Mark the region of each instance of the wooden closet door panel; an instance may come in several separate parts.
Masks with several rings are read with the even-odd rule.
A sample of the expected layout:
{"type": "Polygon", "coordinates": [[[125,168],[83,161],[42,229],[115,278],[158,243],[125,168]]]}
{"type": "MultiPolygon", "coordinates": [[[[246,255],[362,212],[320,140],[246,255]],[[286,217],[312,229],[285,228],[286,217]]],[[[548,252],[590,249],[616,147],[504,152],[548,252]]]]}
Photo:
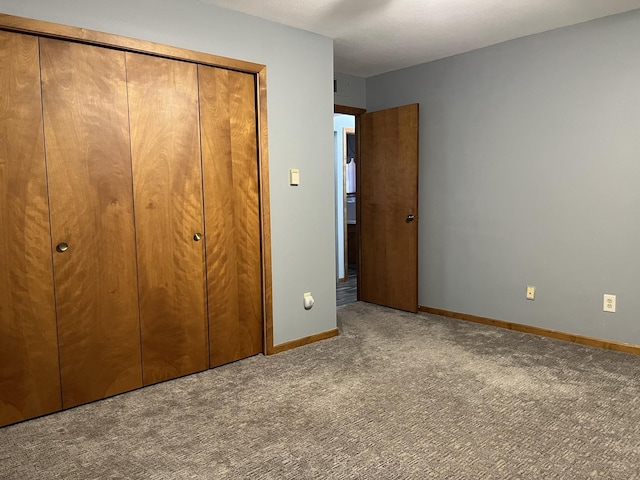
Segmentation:
{"type": "Polygon", "coordinates": [[[258,167],[255,80],[252,75],[199,65],[200,95],[205,209],[207,265],[210,344],[210,367],[221,365],[262,352],[263,334],[260,230],[258,183],[258,167]]]}
{"type": "Polygon", "coordinates": [[[38,41],[37,37],[7,32],[0,33],[0,131],[0,425],[5,425],[62,409],[61,399],[52,267],[52,259],[43,136],[38,41]]]}
{"type": "Polygon", "coordinates": [[[201,168],[196,64],[127,53],[127,65],[131,127],[135,209],[139,273],[144,385],[150,384],[206,369],[208,355],[203,241],[194,241],[194,234],[203,234],[201,168]]]}
{"type": "Polygon", "coordinates": [[[41,39],[41,59],[45,132],[53,241],[54,245],[68,244],[68,251],[53,253],[58,317],[63,404],[67,408],[142,386],[131,170],[125,63],[124,52],[52,39],[41,39]]]}

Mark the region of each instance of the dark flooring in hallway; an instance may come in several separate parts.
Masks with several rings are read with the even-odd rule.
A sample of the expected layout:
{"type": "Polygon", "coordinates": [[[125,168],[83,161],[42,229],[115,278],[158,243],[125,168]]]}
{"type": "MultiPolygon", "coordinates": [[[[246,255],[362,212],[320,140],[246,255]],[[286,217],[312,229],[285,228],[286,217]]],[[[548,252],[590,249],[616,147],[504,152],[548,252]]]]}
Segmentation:
{"type": "Polygon", "coordinates": [[[336,286],[336,296],[337,300],[336,305],[341,306],[356,302],[357,300],[357,271],[355,265],[349,265],[347,280],[346,282],[338,282],[336,286]]]}

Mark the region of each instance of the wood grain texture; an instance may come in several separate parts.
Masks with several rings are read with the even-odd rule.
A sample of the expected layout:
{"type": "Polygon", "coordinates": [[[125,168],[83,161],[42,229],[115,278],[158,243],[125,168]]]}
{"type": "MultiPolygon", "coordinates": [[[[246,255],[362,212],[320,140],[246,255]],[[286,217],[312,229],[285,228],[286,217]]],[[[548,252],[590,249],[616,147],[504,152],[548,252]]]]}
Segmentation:
{"type": "Polygon", "coordinates": [[[205,202],[210,351],[210,367],[217,366],[263,352],[262,278],[261,263],[260,207],[258,185],[258,169],[255,79],[253,75],[199,65],[199,80],[204,196],[205,202]]]}
{"type": "Polygon", "coordinates": [[[339,331],[338,328],[323,332],[313,335],[301,338],[293,341],[287,342],[280,344],[274,346],[272,350],[272,354],[282,353],[282,352],[320,341],[334,337],[339,335],[339,331]]]}
{"type": "Polygon", "coordinates": [[[187,60],[210,66],[218,66],[245,72],[257,74],[259,151],[260,184],[259,188],[261,205],[263,298],[264,326],[264,349],[268,354],[273,345],[273,323],[270,214],[267,107],[267,70],[264,65],[183,49],[125,37],[97,32],[91,30],[3,14],[0,14],[0,29],[23,32],[43,34],[55,38],[77,40],[85,43],[112,47],[133,52],[148,53],[169,58],[187,60]]]}
{"type": "Polygon", "coordinates": [[[137,246],[139,267],[140,311],[141,323],[144,385],[150,384],[206,369],[209,364],[205,286],[204,241],[196,242],[193,238],[195,233],[204,233],[198,102],[197,65],[138,54],[127,53],[127,63],[132,149],[137,246]]]}
{"type": "Polygon", "coordinates": [[[266,66],[257,73],[257,89],[258,95],[257,102],[258,140],[259,183],[259,190],[261,226],[262,270],[262,290],[263,328],[263,351],[268,355],[272,353],[274,343],[273,336],[273,310],[272,287],[272,261],[271,238],[269,166],[268,131],[266,66]]]}
{"type": "Polygon", "coordinates": [[[346,114],[356,116],[366,113],[366,109],[355,107],[346,106],[334,104],[334,113],[346,114]]]}
{"type": "Polygon", "coordinates": [[[636,355],[640,355],[640,346],[590,337],[576,334],[572,334],[555,330],[521,324],[463,313],[423,306],[420,306],[418,311],[477,323],[541,336],[603,349],[613,350],[636,355]]]}
{"type": "Polygon", "coordinates": [[[45,132],[53,243],[57,245],[65,241],[69,246],[68,252],[54,252],[54,266],[58,317],[63,405],[67,408],[140,387],[141,383],[140,348],[132,187],[125,65],[123,52],[42,37],[40,41],[45,132]]]}
{"type": "Polygon", "coordinates": [[[417,313],[418,269],[417,247],[418,243],[418,105],[414,104],[360,115],[360,144],[358,170],[360,193],[360,215],[359,219],[361,250],[360,275],[360,300],[417,313]],[[406,219],[410,213],[416,218],[408,224],[406,219]]]}
{"type": "Polygon", "coordinates": [[[38,42],[38,38],[14,33],[0,32],[0,199],[0,426],[52,412],[62,409],[52,267],[52,258],[44,151],[38,42]]]}
{"type": "Polygon", "coordinates": [[[78,40],[82,42],[100,46],[112,47],[133,52],[154,54],[168,58],[186,60],[212,66],[219,66],[245,72],[256,73],[263,69],[264,65],[229,58],[155,43],[147,41],[70,26],[36,20],[4,14],[0,14],[0,28],[11,31],[41,34],[52,37],[70,40],[78,40]]]}

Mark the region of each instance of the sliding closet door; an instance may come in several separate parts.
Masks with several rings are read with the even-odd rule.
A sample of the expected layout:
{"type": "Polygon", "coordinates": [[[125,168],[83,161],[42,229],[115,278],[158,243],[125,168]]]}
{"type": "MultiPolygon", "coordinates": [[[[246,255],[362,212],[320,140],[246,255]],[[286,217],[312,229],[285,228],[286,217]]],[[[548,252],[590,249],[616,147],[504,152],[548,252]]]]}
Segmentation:
{"type": "Polygon", "coordinates": [[[40,39],[46,150],[48,169],[53,243],[56,247],[54,266],[58,317],[63,404],[66,408],[136,388],[141,386],[140,338],[139,331],[129,132],[124,52],[52,39],[40,39]]]}
{"type": "Polygon", "coordinates": [[[210,366],[214,367],[262,352],[263,332],[260,233],[255,79],[253,75],[199,65],[199,75],[205,204],[207,232],[206,245],[207,253],[210,344],[210,366]]]}
{"type": "Polygon", "coordinates": [[[132,144],[135,210],[139,267],[140,302],[144,385],[207,369],[208,365],[204,257],[204,237],[199,122],[198,118],[197,69],[195,64],[136,54],[127,53],[127,64],[132,144]]]}
{"type": "Polygon", "coordinates": [[[2,97],[0,112],[0,240],[0,426],[52,412],[61,409],[61,401],[56,324],[53,286],[51,245],[42,124],[38,41],[36,37],[0,31],[0,90],[2,97]]]}

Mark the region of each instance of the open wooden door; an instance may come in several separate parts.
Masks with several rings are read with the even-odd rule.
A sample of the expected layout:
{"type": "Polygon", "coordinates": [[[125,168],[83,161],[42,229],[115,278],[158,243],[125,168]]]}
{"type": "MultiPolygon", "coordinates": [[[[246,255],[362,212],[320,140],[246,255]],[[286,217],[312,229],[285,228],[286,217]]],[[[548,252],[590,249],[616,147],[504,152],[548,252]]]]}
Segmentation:
{"type": "Polygon", "coordinates": [[[418,311],[418,104],[404,106],[360,115],[359,130],[360,141],[358,181],[359,201],[359,220],[361,245],[358,284],[360,300],[411,312],[418,311]]]}

